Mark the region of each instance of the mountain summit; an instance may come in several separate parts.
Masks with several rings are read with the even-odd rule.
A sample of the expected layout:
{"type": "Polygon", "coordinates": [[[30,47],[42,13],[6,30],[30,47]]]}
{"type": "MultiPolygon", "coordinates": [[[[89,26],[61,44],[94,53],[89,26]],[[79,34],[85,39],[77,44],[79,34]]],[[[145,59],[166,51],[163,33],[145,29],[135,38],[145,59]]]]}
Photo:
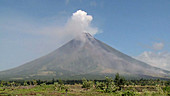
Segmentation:
{"type": "Polygon", "coordinates": [[[122,53],[117,50],[98,40],[94,38],[94,37],[87,33],[83,33],[59,48],[45,56],[39,58],[30,62],[15,68],[8,70],[0,72],[0,79],[28,79],[32,78],[36,79],[67,78],[65,79],[72,78],[77,78],[81,79],[83,77],[94,79],[97,79],[97,77],[103,77],[109,74],[112,75],[118,72],[119,73],[125,76],[138,77],[155,77],[166,78],[170,78],[170,72],[162,69],[151,66],[145,63],[135,59],[127,55],[122,53]]]}

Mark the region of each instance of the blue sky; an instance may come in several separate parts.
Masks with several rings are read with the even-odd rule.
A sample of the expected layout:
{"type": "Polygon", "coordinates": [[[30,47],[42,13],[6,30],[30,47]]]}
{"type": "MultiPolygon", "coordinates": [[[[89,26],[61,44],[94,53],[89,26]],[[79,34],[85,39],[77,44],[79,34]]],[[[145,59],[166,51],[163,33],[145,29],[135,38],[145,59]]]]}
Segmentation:
{"type": "Polygon", "coordinates": [[[63,38],[67,38],[67,36],[63,37],[63,36],[68,34],[56,34],[53,32],[47,32],[52,30],[49,28],[53,29],[64,26],[72,15],[74,13],[78,10],[82,10],[86,12],[93,17],[91,24],[91,26],[97,28],[99,32],[94,36],[98,39],[126,54],[138,59],[146,61],[152,65],[155,62],[159,62],[155,59],[161,58],[160,62],[154,66],[163,68],[169,70],[170,68],[170,38],[170,1],[168,0],[103,0],[0,0],[0,65],[0,70],[4,70],[10,68],[15,67],[35,59],[48,53],[54,50],[62,45],[68,41],[63,38]],[[48,31],[44,34],[39,31],[48,31]],[[160,65],[165,63],[165,66],[160,65]],[[165,60],[162,58],[167,58],[165,60]]]}

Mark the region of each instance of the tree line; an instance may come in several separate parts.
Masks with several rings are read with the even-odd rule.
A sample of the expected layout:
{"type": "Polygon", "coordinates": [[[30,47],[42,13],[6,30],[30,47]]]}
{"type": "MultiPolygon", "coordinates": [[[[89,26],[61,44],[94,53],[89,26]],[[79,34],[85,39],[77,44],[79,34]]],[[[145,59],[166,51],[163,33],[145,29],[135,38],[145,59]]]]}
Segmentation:
{"type": "Polygon", "coordinates": [[[105,80],[86,80],[86,78],[84,78],[81,80],[63,80],[59,79],[45,80],[18,80],[6,81],[0,80],[0,84],[1,88],[3,86],[20,86],[35,85],[39,85],[44,84],[48,85],[53,84],[56,82],[62,82],[64,84],[71,84],[69,85],[79,84],[92,83],[92,82],[97,85],[102,86],[102,82],[103,84],[104,82],[109,89],[110,85],[112,85],[112,83],[120,88],[125,85],[127,86],[131,85],[135,86],[136,85],[147,86],[145,85],[156,86],[154,85],[169,86],[170,84],[170,80],[166,80],[154,79],[143,79],[143,78],[139,80],[127,80],[122,76],[118,75],[120,74],[118,72],[115,76],[115,78],[113,79],[110,77],[105,77],[105,80]]]}

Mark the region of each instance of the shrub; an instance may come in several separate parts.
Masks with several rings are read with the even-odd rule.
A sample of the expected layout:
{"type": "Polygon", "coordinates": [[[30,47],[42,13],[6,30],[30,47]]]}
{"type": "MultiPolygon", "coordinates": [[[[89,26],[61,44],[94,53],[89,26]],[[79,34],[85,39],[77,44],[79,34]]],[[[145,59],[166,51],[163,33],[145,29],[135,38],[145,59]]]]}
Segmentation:
{"type": "Polygon", "coordinates": [[[135,96],[135,92],[128,90],[127,90],[123,92],[122,95],[123,96],[135,96]]]}
{"type": "Polygon", "coordinates": [[[108,93],[117,91],[118,88],[114,83],[112,79],[112,78],[107,77],[105,78],[106,80],[106,87],[105,92],[107,92],[108,93]]]}
{"type": "Polygon", "coordinates": [[[118,89],[121,90],[122,86],[124,86],[126,81],[124,77],[120,77],[118,72],[115,76],[115,77],[114,81],[116,86],[120,88],[118,89]]]}
{"type": "Polygon", "coordinates": [[[165,82],[165,86],[170,86],[170,80],[169,80],[165,82]]]}
{"type": "Polygon", "coordinates": [[[150,92],[146,89],[143,89],[142,91],[142,95],[147,96],[151,96],[152,92],[150,92]]]}
{"type": "Polygon", "coordinates": [[[63,83],[59,82],[61,83],[57,82],[54,82],[54,84],[55,90],[62,91],[62,90],[66,90],[67,89],[68,90],[69,89],[67,85],[66,87],[63,83]]]}
{"type": "Polygon", "coordinates": [[[96,86],[95,84],[96,89],[104,90],[106,86],[104,82],[96,82],[96,86]]]}
{"type": "Polygon", "coordinates": [[[158,94],[163,95],[164,95],[164,93],[162,89],[159,85],[156,85],[156,89],[158,94]]]}
{"type": "Polygon", "coordinates": [[[87,81],[84,77],[82,81],[83,82],[82,87],[83,88],[87,88],[88,89],[92,88],[94,84],[93,81],[87,81]]]}

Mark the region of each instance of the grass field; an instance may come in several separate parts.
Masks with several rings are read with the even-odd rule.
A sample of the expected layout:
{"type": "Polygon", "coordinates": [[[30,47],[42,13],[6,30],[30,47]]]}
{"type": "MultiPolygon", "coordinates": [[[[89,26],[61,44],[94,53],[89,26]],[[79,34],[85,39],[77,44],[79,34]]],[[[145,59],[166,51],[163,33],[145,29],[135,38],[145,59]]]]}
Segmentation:
{"type": "Polygon", "coordinates": [[[108,93],[105,92],[101,90],[95,88],[95,86],[92,86],[94,87],[88,89],[86,88],[82,88],[82,86],[81,84],[69,85],[63,85],[68,88],[68,92],[66,93],[66,90],[64,89],[59,90],[54,84],[49,85],[45,85],[45,84],[43,85],[31,85],[27,86],[5,87],[0,87],[0,96],[31,96],[29,95],[36,96],[66,96],[66,95],[67,94],[67,96],[122,96],[122,95],[127,96],[146,96],[166,96],[170,95],[170,87],[167,87],[169,89],[166,91],[162,89],[166,87],[147,86],[127,86],[122,88],[122,90],[114,92],[108,93]]]}
{"type": "Polygon", "coordinates": [[[81,80],[60,80],[62,79],[56,80],[54,79],[49,81],[33,80],[25,81],[27,80],[19,81],[0,81],[0,96],[170,96],[170,80],[149,79],[131,80],[126,80],[117,73],[115,76],[114,80],[110,77],[106,77],[105,80],[87,80],[84,78],[81,80]]]}

